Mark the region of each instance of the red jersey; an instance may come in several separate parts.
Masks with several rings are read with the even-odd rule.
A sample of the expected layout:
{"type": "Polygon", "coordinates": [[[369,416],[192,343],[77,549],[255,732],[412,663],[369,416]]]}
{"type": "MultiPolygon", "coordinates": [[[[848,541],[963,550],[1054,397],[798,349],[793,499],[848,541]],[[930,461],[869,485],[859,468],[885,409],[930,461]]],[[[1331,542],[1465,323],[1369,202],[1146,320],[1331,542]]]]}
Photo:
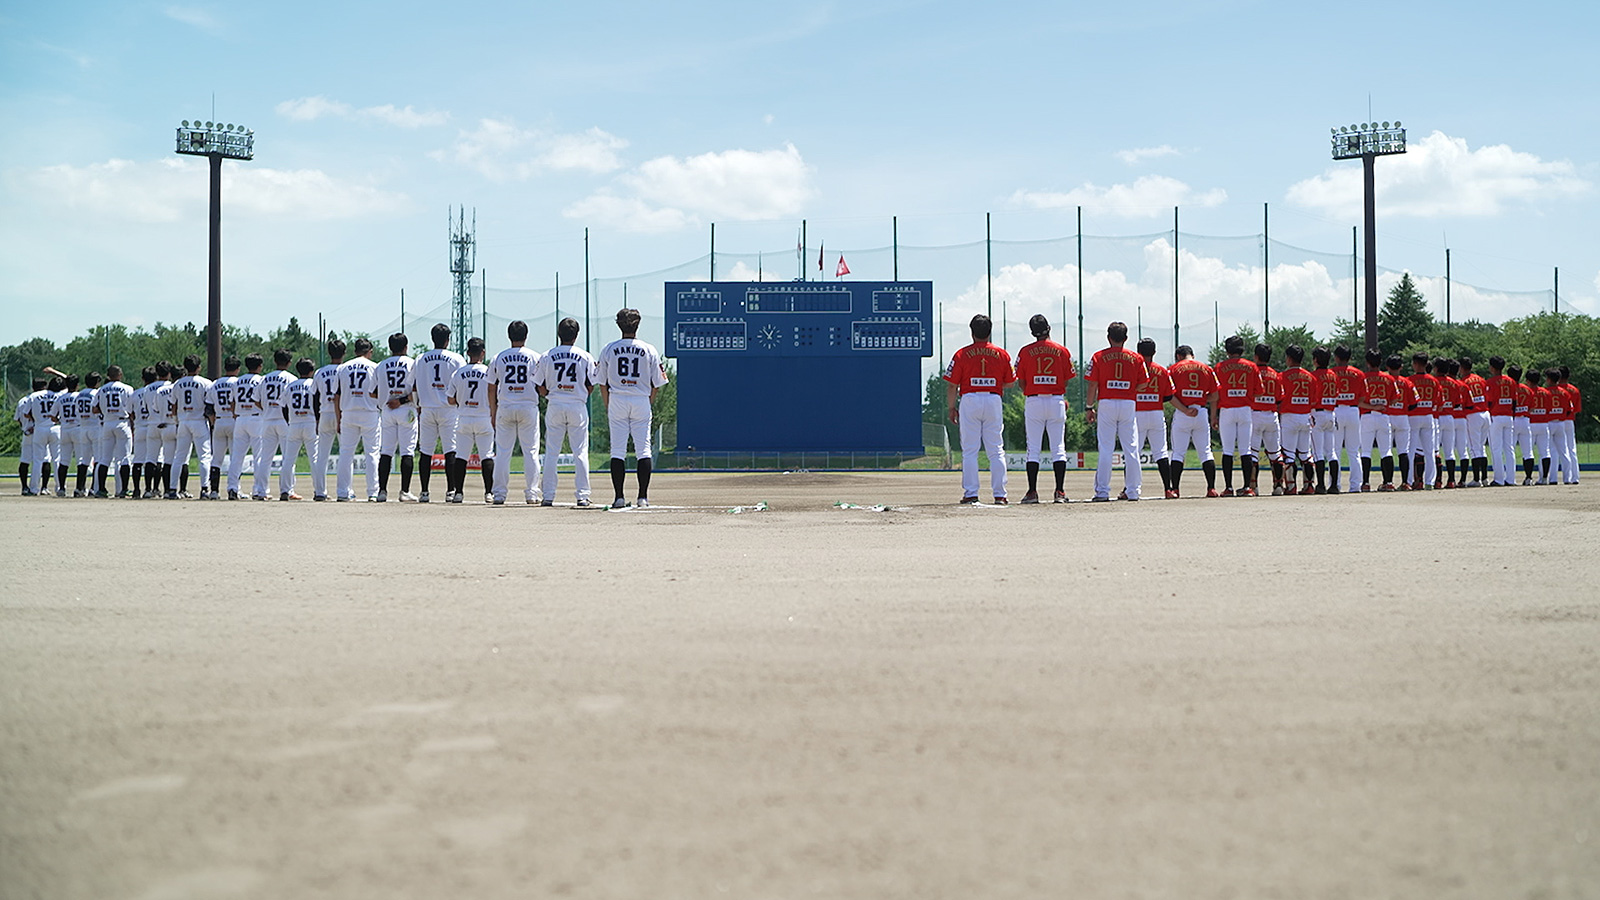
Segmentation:
{"type": "Polygon", "coordinates": [[[1230,356],[1217,363],[1212,367],[1219,385],[1219,408],[1251,408],[1254,396],[1260,391],[1260,379],[1257,364],[1252,360],[1230,356]]]}
{"type": "Polygon", "coordinates": [[[1566,405],[1567,395],[1563,387],[1558,385],[1547,388],[1550,399],[1547,409],[1547,416],[1550,421],[1560,421],[1567,418],[1567,410],[1566,405]]]}
{"type": "Polygon", "coordinates": [[[1455,402],[1457,389],[1455,380],[1447,376],[1436,376],[1435,379],[1438,384],[1438,389],[1435,398],[1435,416],[1455,418],[1455,402]]]}
{"type": "Polygon", "coordinates": [[[1307,414],[1313,409],[1319,390],[1319,381],[1313,373],[1295,365],[1281,372],[1282,392],[1282,412],[1286,414],[1307,414]]]}
{"type": "Polygon", "coordinates": [[[1283,387],[1280,373],[1270,365],[1257,363],[1260,386],[1252,400],[1252,409],[1256,411],[1277,412],[1283,396],[1283,387]]]}
{"type": "Polygon", "coordinates": [[[1166,367],[1148,361],[1149,378],[1136,386],[1136,411],[1148,411],[1161,410],[1167,400],[1173,396],[1174,388],[1166,367]]]}
{"type": "Polygon", "coordinates": [[[1548,389],[1542,386],[1530,386],[1529,417],[1531,422],[1535,424],[1549,422],[1549,394],[1548,389]]]}
{"type": "Polygon", "coordinates": [[[1491,415],[1498,416],[1509,416],[1514,414],[1516,406],[1517,388],[1517,383],[1508,376],[1503,374],[1492,377],[1488,382],[1487,389],[1487,399],[1491,415]]]}
{"type": "Polygon", "coordinates": [[[1470,389],[1464,379],[1452,378],[1455,390],[1455,417],[1463,419],[1472,414],[1472,400],[1470,389]]]}
{"type": "Polygon", "coordinates": [[[1320,410],[1332,410],[1337,404],[1338,386],[1337,375],[1333,369],[1323,368],[1312,371],[1313,375],[1318,379],[1319,387],[1315,409],[1320,410]]]}
{"type": "Polygon", "coordinates": [[[1085,378],[1099,386],[1098,399],[1132,400],[1136,398],[1135,385],[1149,379],[1148,371],[1143,358],[1136,353],[1120,347],[1108,347],[1097,352],[1092,356],[1085,378]]]}
{"type": "Polygon", "coordinates": [[[1365,373],[1364,386],[1364,394],[1367,407],[1363,410],[1367,412],[1387,413],[1390,405],[1391,396],[1394,390],[1393,378],[1381,370],[1365,373]]]}
{"type": "Polygon", "coordinates": [[[1057,396],[1064,395],[1066,382],[1076,377],[1070,353],[1066,347],[1047,339],[1041,339],[1022,348],[1018,354],[1016,364],[1016,375],[1025,396],[1044,395],[1057,396]]]}
{"type": "Polygon", "coordinates": [[[1353,366],[1346,364],[1337,366],[1332,369],[1336,383],[1335,403],[1339,406],[1357,406],[1364,400],[1365,374],[1353,366]]]}
{"type": "Polygon", "coordinates": [[[1411,410],[1411,415],[1431,417],[1437,415],[1439,398],[1441,391],[1441,384],[1433,375],[1425,373],[1415,373],[1410,376],[1410,381],[1415,392],[1415,403],[1411,410]]]}
{"type": "Polygon", "coordinates": [[[987,341],[976,341],[957,351],[943,377],[947,382],[957,385],[961,394],[989,392],[998,394],[1003,392],[1004,387],[1015,379],[1009,354],[1002,348],[987,341]]]}
{"type": "Polygon", "coordinates": [[[1469,400],[1469,404],[1467,408],[1469,412],[1487,411],[1487,381],[1481,376],[1474,373],[1460,380],[1465,386],[1469,400]]]}
{"type": "Polygon", "coordinates": [[[1387,375],[1391,388],[1389,407],[1388,411],[1390,415],[1409,415],[1412,408],[1416,402],[1416,395],[1413,383],[1408,379],[1391,373],[1387,375]]]}
{"type": "Polygon", "coordinates": [[[1205,406],[1209,401],[1209,397],[1218,391],[1219,385],[1216,376],[1211,367],[1191,357],[1174,363],[1167,371],[1174,388],[1174,396],[1187,406],[1205,406]]]}
{"type": "Polygon", "coordinates": [[[1569,382],[1564,386],[1569,395],[1568,412],[1568,417],[1574,420],[1582,413],[1582,399],[1580,389],[1574,384],[1569,382]]]}
{"type": "Polygon", "coordinates": [[[1523,383],[1517,383],[1516,400],[1514,411],[1516,417],[1528,417],[1533,400],[1533,390],[1531,386],[1523,383]]]}

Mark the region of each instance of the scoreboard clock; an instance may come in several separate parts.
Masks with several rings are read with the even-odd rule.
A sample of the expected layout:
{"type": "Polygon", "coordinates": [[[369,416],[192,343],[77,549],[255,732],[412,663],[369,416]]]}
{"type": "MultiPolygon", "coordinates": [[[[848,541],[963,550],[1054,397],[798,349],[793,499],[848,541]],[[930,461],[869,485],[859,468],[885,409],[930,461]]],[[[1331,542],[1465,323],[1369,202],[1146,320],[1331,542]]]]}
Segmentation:
{"type": "Polygon", "coordinates": [[[921,359],[932,355],[934,302],[931,281],[893,282],[674,282],[665,284],[666,355],[678,360],[678,448],[706,451],[863,451],[921,453],[921,359]]]}

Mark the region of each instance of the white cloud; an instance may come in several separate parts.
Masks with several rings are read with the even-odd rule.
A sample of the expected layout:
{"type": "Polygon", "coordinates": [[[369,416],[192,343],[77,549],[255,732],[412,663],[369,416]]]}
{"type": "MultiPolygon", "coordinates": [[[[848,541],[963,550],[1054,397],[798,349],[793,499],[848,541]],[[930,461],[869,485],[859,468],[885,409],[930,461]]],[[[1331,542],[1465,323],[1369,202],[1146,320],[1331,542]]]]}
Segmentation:
{"type": "Polygon", "coordinates": [[[1081,206],[1092,208],[1097,212],[1130,217],[1161,216],[1175,206],[1211,207],[1219,205],[1227,199],[1226,191],[1220,188],[1199,193],[1183,182],[1166,176],[1148,175],[1137,179],[1131,184],[1118,184],[1102,187],[1087,183],[1074,190],[1063,192],[1016,191],[1010,200],[1013,204],[1030,208],[1045,209],[1081,206]]]}
{"type": "MultiPolygon", "coordinates": [[[[1548,161],[1502,144],[1470,149],[1465,141],[1436,131],[1409,146],[1407,153],[1378,160],[1375,172],[1376,201],[1384,214],[1421,217],[1497,215],[1508,204],[1585,195],[1592,187],[1568,160],[1548,161]]],[[[1363,202],[1362,167],[1351,161],[1328,169],[1324,173],[1290,186],[1286,197],[1291,204],[1318,209],[1339,218],[1359,217],[1363,202]]]]}
{"type": "Polygon", "coordinates": [[[1115,155],[1125,164],[1132,165],[1139,163],[1145,160],[1176,155],[1181,155],[1180,151],[1169,145],[1162,145],[1158,147],[1138,148],[1117,151],[1115,155]]]}
{"type": "Polygon", "coordinates": [[[768,270],[763,267],[759,268],[752,267],[742,260],[735,263],[725,275],[719,272],[720,280],[740,282],[753,282],[762,281],[773,282],[790,280],[792,276],[788,269],[781,273],[776,269],[768,270]]]}
{"type": "Polygon", "coordinates": [[[615,184],[564,210],[566,216],[632,231],[661,231],[697,224],[705,220],[761,220],[796,216],[812,194],[811,169],[791,143],[780,150],[750,151],[739,149],[681,158],[669,156],[654,158],[618,178],[615,184]]]}
{"type": "Polygon", "coordinates": [[[547,171],[584,171],[600,174],[616,170],[622,165],[617,155],[629,142],[597,127],[582,132],[565,134],[519,128],[513,122],[482,118],[477,129],[470,132],[462,131],[451,148],[430,153],[431,158],[471,168],[493,181],[525,180],[547,171]]]}
{"type": "MultiPolygon", "coordinates": [[[[208,202],[207,163],[184,159],[166,159],[144,163],[117,159],[85,166],[57,165],[26,172],[22,185],[45,201],[91,216],[98,221],[165,223],[203,214],[208,202]]],[[[222,191],[227,213],[306,220],[346,219],[401,210],[410,202],[405,196],[368,185],[342,181],[319,170],[283,170],[224,163],[222,191]]]]}
{"type": "Polygon", "coordinates": [[[163,13],[169,18],[184,24],[207,31],[212,32],[219,30],[219,24],[215,17],[207,10],[196,7],[169,5],[164,8],[163,13]]]}
{"type": "Polygon", "coordinates": [[[449,118],[448,113],[439,111],[417,111],[413,106],[397,107],[391,104],[359,108],[319,95],[281,102],[274,108],[278,114],[294,121],[313,121],[319,118],[330,117],[357,120],[374,120],[399,127],[412,129],[427,126],[445,125],[449,118]]]}

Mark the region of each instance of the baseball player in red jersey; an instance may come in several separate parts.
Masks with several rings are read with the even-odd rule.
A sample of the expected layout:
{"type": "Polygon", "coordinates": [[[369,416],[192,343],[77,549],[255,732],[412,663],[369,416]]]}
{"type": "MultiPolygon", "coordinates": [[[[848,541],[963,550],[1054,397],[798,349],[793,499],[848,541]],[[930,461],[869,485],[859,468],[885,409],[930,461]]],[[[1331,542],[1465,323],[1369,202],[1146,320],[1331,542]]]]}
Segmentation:
{"type": "Polygon", "coordinates": [[[1282,389],[1281,411],[1279,417],[1282,443],[1286,467],[1285,494],[1296,494],[1297,475],[1303,467],[1304,487],[1297,493],[1308,494],[1313,493],[1311,420],[1320,392],[1320,382],[1313,373],[1303,368],[1304,349],[1299,345],[1291,344],[1285,350],[1287,368],[1281,373],[1282,389]]]}
{"type": "Polygon", "coordinates": [[[1564,430],[1567,413],[1567,394],[1561,385],[1560,369],[1552,366],[1544,370],[1548,397],[1547,418],[1552,464],[1547,480],[1551,485],[1569,481],[1575,464],[1575,459],[1569,459],[1564,430]]]}
{"type": "MultiPolygon", "coordinates": [[[[1251,451],[1260,451],[1270,464],[1273,475],[1272,496],[1283,495],[1283,462],[1279,410],[1282,399],[1281,375],[1271,364],[1273,350],[1269,344],[1258,343],[1254,349],[1260,386],[1251,403],[1252,414],[1251,451]]],[[[1252,493],[1258,493],[1259,458],[1247,485],[1252,493]]]]}
{"type": "Polygon", "coordinates": [[[1442,487],[1452,489],[1456,487],[1455,475],[1458,452],[1458,433],[1461,420],[1458,403],[1461,395],[1460,383],[1453,377],[1454,368],[1452,360],[1439,356],[1434,362],[1434,376],[1441,384],[1438,405],[1439,452],[1444,473],[1440,476],[1443,481],[1442,487]]]}
{"type": "Polygon", "coordinates": [[[1552,465],[1552,458],[1549,426],[1551,401],[1550,391],[1543,385],[1543,371],[1530,367],[1526,377],[1532,389],[1529,413],[1532,441],[1539,464],[1537,485],[1549,485],[1552,465]]]}
{"type": "Polygon", "coordinates": [[[957,351],[943,376],[947,384],[948,416],[959,426],[962,449],[962,504],[978,503],[979,480],[977,459],[980,447],[987,450],[993,500],[997,505],[1007,504],[1007,464],[1002,444],[1003,410],[1001,398],[1004,388],[1016,378],[1009,355],[1005,349],[991,343],[992,323],[988,316],[979,313],[969,322],[973,342],[957,351]]]}
{"type": "MultiPolygon", "coordinates": [[[[1410,474],[1411,468],[1411,411],[1417,399],[1411,382],[1400,374],[1403,361],[1397,353],[1385,359],[1390,383],[1389,424],[1396,458],[1399,468],[1399,490],[1408,492],[1411,488],[1410,474]]],[[[1390,474],[1389,462],[1385,459],[1385,479],[1386,485],[1390,474]]]]}
{"type": "Polygon", "coordinates": [[[1337,494],[1339,490],[1338,436],[1336,414],[1338,391],[1338,375],[1330,368],[1331,352],[1327,347],[1319,346],[1313,350],[1314,367],[1313,374],[1318,380],[1319,392],[1311,420],[1313,449],[1317,481],[1314,494],[1337,494]],[[1331,490],[1327,478],[1331,472],[1331,490]]]}
{"type": "Polygon", "coordinates": [[[1438,473],[1436,452],[1437,448],[1436,409],[1441,386],[1430,372],[1432,362],[1426,353],[1420,351],[1412,355],[1413,370],[1410,381],[1415,393],[1415,403],[1411,411],[1412,485],[1413,490],[1433,490],[1438,473]]]}
{"type": "Polygon", "coordinates": [[[1514,408],[1514,438],[1516,446],[1519,450],[1525,476],[1522,483],[1524,486],[1533,484],[1534,450],[1530,417],[1530,410],[1533,400],[1532,387],[1523,381],[1525,373],[1522,368],[1512,364],[1507,369],[1507,374],[1516,384],[1516,398],[1514,408]]]}
{"type": "Polygon", "coordinates": [[[1142,471],[1138,458],[1139,444],[1135,420],[1136,386],[1150,378],[1143,357],[1124,348],[1128,333],[1126,323],[1115,321],[1108,326],[1107,335],[1109,346],[1097,352],[1091,359],[1087,373],[1086,420],[1097,425],[1098,453],[1094,502],[1108,502],[1113,452],[1120,441],[1124,459],[1124,489],[1121,496],[1131,502],[1140,499],[1142,471]]]}
{"type": "Polygon", "coordinates": [[[1181,478],[1188,448],[1192,446],[1197,451],[1207,483],[1206,497],[1218,497],[1215,487],[1215,464],[1212,457],[1210,437],[1212,414],[1217,404],[1216,394],[1219,388],[1215,373],[1210,367],[1194,359],[1192,347],[1183,344],[1175,350],[1175,363],[1167,370],[1174,387],[1172,398],[1174,410],[1171,428],[1171,450],[1170,479],[1174,498],[1181,495],[1181,478]]]}
{"type": "Polygon", "coordinates": [[[1488,439],[1492,469],[1491,486],[1507,486],[1513,482],[1515,469],[1513,453],[1516,381],[1505,374],[1505,359],[1496,354],[1489,359],[1490,374],[1485,389],[1489,420],[1488,439]]]}
{"type": "Polygon", "coordinates": [[[1171,479],[1170,460],[1164,404],[1172,398],[1174,389],[1166,368],[1154,362],[1156,342],[1146,336],[1137,343],[1137,351],[1144,360],[1149,374],[1147,381],[1136,386],[1135,411],[1136,433],[1140,444],[1139,449],[1149,446],[1162,480],[1165,499],[1177,499],[1171,479]]]}
{"type": "Polygon", "coordinates": [[[1566,418],[1563,424],[1562,430],[1567,442],[1573,466],[1569,483],[1578,484],[1580,467],[1577,462],[1576,423],[1582,412],[1582,402],[1581,391],[1571,380],[1569,366],[1561,364],[1558,368],[1561,378],[1561,388],[1567,393],[1566,408],[1566,418]]]}
{"type": "Polygon", "coordinates": [[[1027,444],[1027,468],[1028,490],[1021,503],[1038,504],[1037,481],[1040,464],[1039,447],[1045,441],[1051,451],[1055,480],[1054,503],[1064,503],[1067,499],[1064,489],[1066,458],[1064,439],[1065,414],[1071,405],[1065,400],[1066,382],[1076,377],[1068,349],[1050,339],[1051,329],[1046,317],[1034,314],[1029,323],[1030,331],[1037,340],[1018,351],[1015,374],[1025,397],[1025,429],[1027,444]]]}
{"type": "MultiPolygon", "coordinates": [[[[1339,448],[1343,449],[1347,474],[1347,491],[1352,493],[1361,491],[1354,474],[1362,470],[1362,460],[1368,457],[1368,448],[1362,445],[1360,431],[1365,374],[1351,364],[1352,352],[1348,346],[1341,344],[1334,348],[1335,365],[1333,369],[1336,384],[1335,407],[1335,427],[1336,433],[1335,456],[1339,448]]],[[[1334,458],[1334,492],[1338,491],[1337,462],[1334,458]]]]}
{"type": "Polygon", "coordinates": [[[1219,386],[1217,397],[1217,418],[1221,447],[1225,488],[1222,497],[1234,497],[1233,480],[1234,455],[1240,455],[1244,487],[1241,496],[1253,496],[1255,492],[1248,487],[1253,479],[1253,451],[1251,433],[1253,422],[1253,400],[1260,390],[1260,378],[1255,362],[1243,358],[1244,340],[1233,334],[1224,340],[1224,348],[1227,356],[1213,367],[1219,386]]]}
{"type": "Polygon", "coordinates": [[[1484,486],[1489,483],[1489,460],[1485,450],[1491,419],[1488,406],[1487,389],[1487,380],[1473,371],[1473,359],[1464,355],[1457,360],[1461,368],[1461,378],[1469,403],[1467,415],[1467,443],[1472,465],[1472,487],[1484,486]]]}
{"type": "Polygon", "coordinates": [[[1381,459],[1384,475],[1381,490],[1392,490],[1392,465],[1390,461],[1392,434],[1389,424],[1389,407],[1393,386],[1392,380],[1383,370],[1381,354],[1375,350],[1367,350],[1365,357],[1367,368],[1361,393],[1360,437],[1362,476],[1361,491],[1370,491],[1370,477],[1373,466],[1373,452],[1376,447],[1376,458],[1381,459]]]}

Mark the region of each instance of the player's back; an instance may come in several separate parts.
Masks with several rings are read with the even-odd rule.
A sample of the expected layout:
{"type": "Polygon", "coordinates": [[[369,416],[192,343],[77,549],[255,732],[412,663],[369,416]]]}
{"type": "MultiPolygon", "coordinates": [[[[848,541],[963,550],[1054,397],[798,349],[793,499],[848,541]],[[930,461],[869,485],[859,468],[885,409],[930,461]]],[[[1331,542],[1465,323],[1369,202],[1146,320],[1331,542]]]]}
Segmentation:
{"type": "Polygon", "coordinates": [[[208,390],[211,386],[210,382],[202,376],[194,375],[186,375],[173,382],[172,395],[176,408],[176,414],[179,421],[198,421],[204,418],[206,401],[208,390]]]}
{"type": "Polygon", "coordinates": [[[1173,384],[1175,395],[1187,406],[1204,404],[1209,396],[1217,391],[1219,387],[1215,372],[1207,365],[1193,358],[1176,361],[1168,370],[1168,375],[1173,384]]]}
{"type": "Polygon", "coordinates": [[[378,407],[377,401],[373,394],[376,383],[375,370],[378,364],[365,357],[358,357],[342,364],[337,370],[338,392],[341,413],[356,411],[376,411],[378,407]]]}
{"type": "Polygon", "coordinates": [[[211,383],[211,401],[215,414],[220,419],[226,419],[234,417],[235,413],[234,404],[234,392],[238,377],[225,375],[211,383]]]}
{"type": "Polygon", "coordinates": [[[1259,388],[1259,377],[1257,365],[1254,361],[1238,357],[1227,357],[1217,363],[1213,367],[1219,387],[1219,407],[1224,408],[1242,408],[1251,406],[1254,392],[1259,388]]]}
{"type": "Polygon", "coordinates": [[[621,394],[649,395],[652,390],[665,384],[666,379],[657,350],[651,345],[636,338],[623,338],[609,344],[603,349],[599,358],[601,381],[611,392],[621,394]]]}
{"type": "Polygon", "coordinates": [[[538,397],[534,380],[535,370],[540,357],[539,353],[525,346],[512,346],[500,352],[489,367],[489,383],[496,386],[496,404],[537,404],[538,397]]]}
{"type": "Polygon", "coordinates": [[[379,401],[408,401],[414,385],[414,361],[408,356],[400,354],[390,356],[377,363],[375,376],[380,392],[379,401]]]}
{"type": "Polygon", "coordinates": [[[489,370],[486,365],[469,363],[459,368],[453,373],[448,396],[455,398],[459,416],[463,418],[482,418],[486,420],[489,416],[488,396],[489,370]]]}
{"type": "Polygon", "coordinates": [[[119,421],[127,418],[131,407],[132,393],[132,388],[121,381],[114,381],[102,386],[100,390],[99,398],[102,414],[106,421],[119,421]]]}
{"type": "Polygon", "coordinates": [[[446,397],[451,379],[457,369],[466,364],[465,359],[453,351],[441,348],[435,348],[425,351],[416,358],[413,368],[414,383],[420,406],[427,408],[447,407],[446,397]]]}
{"type": "Polygon", "coordinates": [[[597,360],[590,353],[571,345],[558,345],[543,355],[537,365],[538,383],[547,389],[549,402],[583,404],[587,402],[590,389],[599,376],[597,360]]]}
{"type": "Polygon", "coordinates": [[[1041,339],[1025,346],[1018,352],[1016,366],[1018,380],[1025,395],[1060,395],[1065,393],[1066,382],[1075,377],[1070,352],[1065,346],[1047,339],[1041,339]]]}
{"type": "Polygon", "coordinates": [[[1277,412],[1284,392],[1281,373],[1269,364],[1257,363],[1259,387],[1251,403],[1252,409],[1259,412],[1277,412]]]}
{"type": "Polygon", "coordinates": [[[288,411],[290,423],[296,424],[308,421],[314,417],[317,388],[315,381],[311,377],[293,379],[287,386],[287,398],[285,406],[288,411]]]}

